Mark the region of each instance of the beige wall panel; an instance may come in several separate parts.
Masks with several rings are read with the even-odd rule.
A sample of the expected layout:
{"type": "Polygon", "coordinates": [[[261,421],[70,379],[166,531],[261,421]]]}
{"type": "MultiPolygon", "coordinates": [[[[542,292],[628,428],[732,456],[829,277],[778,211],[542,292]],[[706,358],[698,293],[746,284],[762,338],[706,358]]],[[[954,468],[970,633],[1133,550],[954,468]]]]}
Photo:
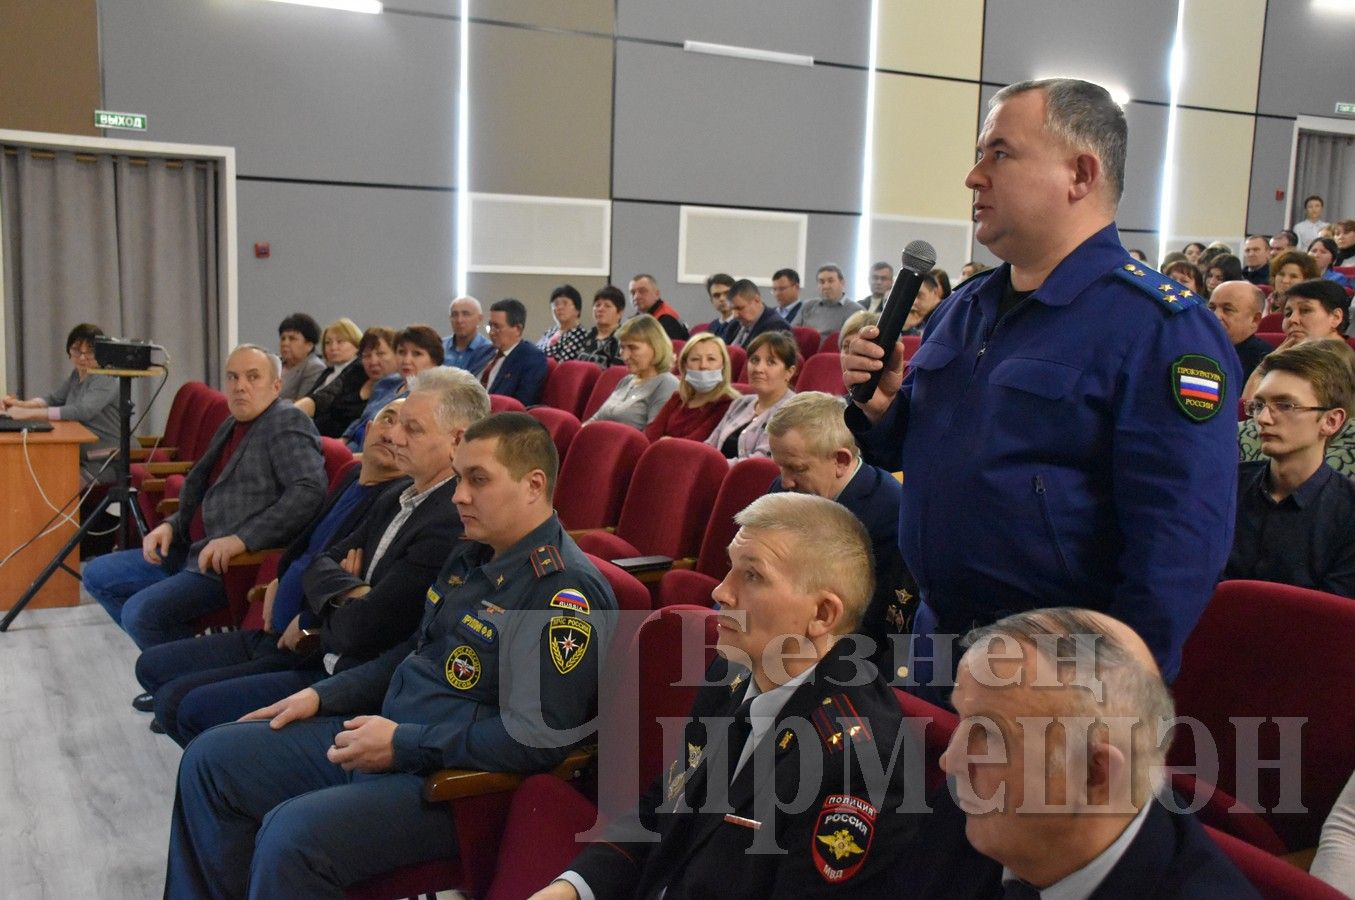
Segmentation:
{"type": "MultiPolygon", "coordinates": [[[[583,322],[591,328],[593,322],[591,311],[592,295],[608,282],[602,276],[563,276],[483,273],[469,273],[468,278],[469,293],[480,300],[486,311],[487,322],[489,304],[506,297],[513,297],[522,301],[527,309],[527,323],[523,338],[535,342],[554,323],[548,298],[551,290],[564,283],[572,284],[583,297],[583,322]]],[[[626,292],[626,284],[620,286],[626,292]]]]}
{"type": "Polygon", "coordinates": [[[1180,104],[1253,112],[1256,107],[1262,41],[1265,22],[1266,0],[1189,0],[1185,7],[1184,29],[1186,66],[1180,96],[1180,104]]]}
{"type": "Polygon", "coordinates": [[[471,19],[493,20],[548,27],[610,34],[613,30],[614,0],[568,0],[564,2],[543,2],[539,0],[475,0],[471,8],[471,19]]]}
{"type": "Polygon", "coordinates": [[[537,32],[500,26],[472,25],[470,39],[471,189],[480,192],[606,198],[609,192],[611,128],[612,44],[610,39],[537,32]]]}
{"type": "Polygon", "coordinates": [[[0,2],[0,128],[99,136],[102,132],[93,126],[93,116],[101,98],[96,0],[43,0],[39,2],[0,2]]]}
{"type": "Polygon", "coordinates": [[[877,65],[882,68],[977,80],[980,76],[983,34],[984,0],[881,0],[879,8],[879,39],[877,65]]]}
{"type": "Polygon", "coordinates": [[[876,214],[967,220],[971,211],[972,194],[962,183],[973,163],[980,89],[975,85],[881,73],[877,75],[875,120],[873,205],[876,214]]]}
{"type": "Polygon", "coordinates": [[[1241,235],[1245,230],[1250,177],[1254,119],[1250,116],[1185,109],[1180,109],[1177,130],[1175,211],[1171,231],[1174,236],[1227,237],[1241,235]]]}

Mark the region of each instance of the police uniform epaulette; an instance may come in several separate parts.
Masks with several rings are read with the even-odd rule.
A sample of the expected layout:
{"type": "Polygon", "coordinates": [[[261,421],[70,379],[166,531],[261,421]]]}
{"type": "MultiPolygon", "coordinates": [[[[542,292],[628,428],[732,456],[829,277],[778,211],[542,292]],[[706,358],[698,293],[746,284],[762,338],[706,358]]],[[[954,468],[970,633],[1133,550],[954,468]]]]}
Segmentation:
{"type": "Polygon", "coordinates": [[[811,720],[825,747],[829,752],[843,751],[846,741],[850,740],[856,743],[865,743],[873,740],[873,735],[867,722],[858,715],[849,697],[845,694],[837,694],[824,699],[820,706],[816,707],[810,716],[811,720]]]}
{"type": "Polygon", "coordinates": [[[543,545],[537,547],[530,555],[530,561],[537,579],[565,571],[565,564],[559,549],[553,545],[543,545]]]}
{"type": "Polygon", "coordinates": [[[1174,314],[1198,305],[1202,302],[1198,294],[1155,270],[1131,260],[1116,268],[1113,272],[1118,279],[1134,286],[1142,293],[1153,298],[1165,309],[1174,314]]]}

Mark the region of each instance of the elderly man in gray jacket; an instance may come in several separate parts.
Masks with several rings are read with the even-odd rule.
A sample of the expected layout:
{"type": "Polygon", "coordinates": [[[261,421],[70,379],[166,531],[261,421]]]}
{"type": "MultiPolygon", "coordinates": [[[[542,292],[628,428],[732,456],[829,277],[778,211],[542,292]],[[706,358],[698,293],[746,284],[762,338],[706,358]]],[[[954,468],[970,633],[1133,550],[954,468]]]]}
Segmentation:
{"type": "Polygon", "coordinates": [[[206,452],[187,475],[177,512],[145,536],[141,550],[124,550],[91,560],[83,568],[84,587],[142,649],[192,635],[194,620],[226,604],[221,578],[232,557],[247,551],[286,545],[308,522],[323,503],[327,483],[318,433],[309,417],[280,397],[280,362],[276,356],[253,344],[238,346],[227,359],[225,382],[231,416],[219,427],[206,452]],[[190,529],[199,513],[205,536],[194,540],[190,529]]]}

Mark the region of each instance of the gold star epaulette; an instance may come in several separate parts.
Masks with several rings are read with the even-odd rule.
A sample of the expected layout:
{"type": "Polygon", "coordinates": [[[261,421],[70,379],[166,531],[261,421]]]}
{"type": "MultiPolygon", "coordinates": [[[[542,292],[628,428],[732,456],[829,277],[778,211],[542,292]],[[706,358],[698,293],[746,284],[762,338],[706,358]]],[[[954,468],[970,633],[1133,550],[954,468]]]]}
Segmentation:
{"type": "Polygon", "coordinates": [[[1160,273],[1132,260],[1114,269],[1114,275],[1118,280],[1135,286],[1141,294],[1151,297],[1163,308],[1174,314],[1201,304],[1202,300],[1195,292],[1160,273]]]}
{"type": "Polygon", "coordinates": [[[827,697],[811,714],[811,719],[825,747],[830,753],[842,751],[846,741],[850,740],[856,743],[865,743],[873,740],[873,735],[868,724],[857,713],[850,699],[844,693],[827,697]]]}
{"type": "Polygon", "coordinates": [[[552,545],[544,545],[536,548],[529,557],[535,574],[538,579],[544,578],[548,575],[565,571],[565,563],[558,548],[552,545]]]}

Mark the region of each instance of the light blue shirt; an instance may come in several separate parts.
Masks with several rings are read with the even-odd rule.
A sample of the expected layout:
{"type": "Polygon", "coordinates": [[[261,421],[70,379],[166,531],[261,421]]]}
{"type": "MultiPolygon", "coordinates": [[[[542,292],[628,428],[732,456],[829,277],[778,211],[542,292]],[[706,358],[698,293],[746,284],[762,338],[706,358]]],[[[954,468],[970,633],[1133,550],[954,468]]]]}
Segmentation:
{"type": "Polygon", "coordinates": [[[464,350],[457,350],[454,345],[455,336],[449,335],[443,339],[444,357],[443,365],[457,367],[475,374],[479,372],[494,354],[494,348],[485,335],[477,332],[464,350]]]}

